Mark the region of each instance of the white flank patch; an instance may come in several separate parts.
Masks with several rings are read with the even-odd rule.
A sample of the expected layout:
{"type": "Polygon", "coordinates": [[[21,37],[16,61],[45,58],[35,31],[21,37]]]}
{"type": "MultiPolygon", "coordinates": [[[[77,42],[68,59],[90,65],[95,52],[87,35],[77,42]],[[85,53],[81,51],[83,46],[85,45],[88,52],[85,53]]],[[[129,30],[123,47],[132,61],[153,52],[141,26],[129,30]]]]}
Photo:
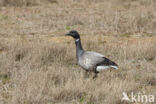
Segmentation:
{"type": "Polygon", "coordinates": [[[111,66],[113,65],[109,66],[117,70],[118,70],[118,67],[116,66],[111,66]]]}
{"type": "Polygon", "coordinates": [[[109,65],[111,66],[97,66],[96,70],[99,71],[106,70],[112,68],[114,68],[116,70],[119,68],[116,66],[109,65]]]}
{"type": "Polygon", "coordinates": [[[109,66],[97,66],[96,70],[99,71],[106,70],[112,67],[109,66]]]}

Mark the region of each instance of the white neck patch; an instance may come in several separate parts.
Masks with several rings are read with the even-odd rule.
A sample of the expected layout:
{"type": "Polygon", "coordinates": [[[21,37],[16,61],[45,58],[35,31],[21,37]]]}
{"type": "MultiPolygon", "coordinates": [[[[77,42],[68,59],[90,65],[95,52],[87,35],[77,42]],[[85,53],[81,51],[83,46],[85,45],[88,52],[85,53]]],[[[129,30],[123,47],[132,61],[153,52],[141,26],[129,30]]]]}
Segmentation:
{"type": "Polygon", "coordinates": [[[81,39],[77,39],[75,41],[77,42],[81,39]]]}

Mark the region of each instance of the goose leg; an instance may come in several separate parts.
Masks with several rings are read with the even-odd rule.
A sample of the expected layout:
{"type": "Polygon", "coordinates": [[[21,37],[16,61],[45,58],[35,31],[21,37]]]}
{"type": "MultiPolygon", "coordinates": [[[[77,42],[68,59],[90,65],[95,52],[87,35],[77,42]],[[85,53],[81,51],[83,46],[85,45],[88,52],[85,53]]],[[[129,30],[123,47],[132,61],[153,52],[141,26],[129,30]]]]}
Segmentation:
{"type": "Polygon", "coordinates": [[[95,66],[93,70],[94,72],[94,74],[93,79],[97,78],[99,72],[95,69],[97,68],[95,66]]]}
{"type": "Polygon", "coordinates": [[[89,71],[85,71],[84,77],[86,78],[90,78],[89,77],[90,72],[89,71]]]}
{"type": "Polygon", "coordinates": [[[93,79],[97,78],[98,74],[97,76],[97,73],[94,73],[93,79]]]}

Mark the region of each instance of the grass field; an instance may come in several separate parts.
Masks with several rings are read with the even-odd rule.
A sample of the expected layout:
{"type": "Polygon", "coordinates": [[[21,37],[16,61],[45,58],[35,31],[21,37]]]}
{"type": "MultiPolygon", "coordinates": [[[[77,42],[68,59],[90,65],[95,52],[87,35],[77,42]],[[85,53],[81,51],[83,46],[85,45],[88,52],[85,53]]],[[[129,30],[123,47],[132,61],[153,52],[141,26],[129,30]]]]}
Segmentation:
{"type": "MultiPolygon", "coordinates": [[[[142,102],[131,102],[121,101],[123,92],[126,92],[130,96],[133,91],[135,94],[140,93],[144,95],[156,95],[156,0],[78,0],[18,0],[0,0],[0,104],[145,104],[142,102]],[[83,70],[77,65],[75,53],[75,44],[72,38],[63,36],[65,33],[73,29],[80,31],[83,46],[86,50],[99,52],[119,64],[119,70],[107,70],[100,73],[97,79],[93,80],[92,77],[85,78],[85,71],[83,70]]],[[[156,104],[156,97],[155,102],[148,104],[156,104]]]]}

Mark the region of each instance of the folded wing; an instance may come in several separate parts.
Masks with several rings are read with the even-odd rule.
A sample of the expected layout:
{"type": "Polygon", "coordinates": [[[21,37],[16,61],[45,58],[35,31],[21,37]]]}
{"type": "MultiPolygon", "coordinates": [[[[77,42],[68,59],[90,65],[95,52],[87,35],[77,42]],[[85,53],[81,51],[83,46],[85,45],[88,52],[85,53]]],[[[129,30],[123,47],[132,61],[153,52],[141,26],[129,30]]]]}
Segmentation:
{"type": "Polygon", "coordinates": [[[105,57],[101,54],[94,52],[86,52],[85,55],[85,59],[88,61],[86,63],[89,65],[87,66],[94,67],[96,66],[96,70],[99,71],[111,68],[118,69],[118,65],[114,62],[105,57]]]}

